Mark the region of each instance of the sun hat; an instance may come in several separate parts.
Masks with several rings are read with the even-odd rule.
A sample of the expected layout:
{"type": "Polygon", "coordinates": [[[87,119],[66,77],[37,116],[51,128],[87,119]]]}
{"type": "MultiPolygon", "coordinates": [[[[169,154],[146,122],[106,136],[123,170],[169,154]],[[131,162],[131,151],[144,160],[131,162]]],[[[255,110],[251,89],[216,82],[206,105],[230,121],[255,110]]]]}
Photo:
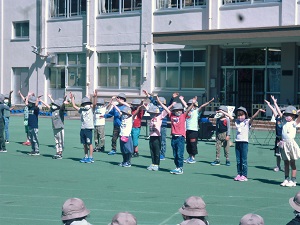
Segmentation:
{"type": "Polygon", "coordinates": [[[247,214],[242,217],[240,221],[239,225],[264,225],[264,221],[262,217],[256,214],[255,214],[249,213],[251,214],[247,214]]]}
{"type": "MultiPolygon", "coordinates": [[[[194,99],[190,99],[187,104],[193,104],[193,100],[194,99]]],[[[197,100],[194,104],[197,108],[198,107],[198,103],[197,100]]]]}
{"type": "Polygon", "coordinates": [[[82,98],[81,102],[81,106],[86,103],[91,104],[92,104],[92,103],[88,97],[83,97],[85,98],[82,98]]]}
{"type": "Polygon", "coordinates": [[[139,99],[134,99],[131,104],[134,105],[140,105],[141,104],[141,100],[139,99]]]}
{"type": "Polygon", "coordinates": [[[189,220],[186,220],[179,224],[182,225],[205,225],[207,224],[203,221],[199,219],[193,219],[189,220]]]}
{"type": "Polygon", "coordinates": [[[247,111],[245,107],[240,106],[240,107],[235,110],[236,112],[239,111],[243,111],[245,114],[247,119],[248,115],[247,111]]]}
{"type": "Polygon", "coordinates": [[[120,98],[124,99],[126,102],[126,95],[123,93],[119,93],[117,97],[120,98]]]}
{"type": "Polygon", "coordinates": [[[286,107],[286,108],[283,114],[290,114],[297,115],[297,109],[293,106],[290,106],[286,107]]]}
{"type": "Polygon", "coordinates": [[[179,208],[179,212],[184,215],[187,216],[197,216],[195,217],[202,216],[207,216],[208,214],[206,210],[206,205],[202,198],[197,196],[192,196],[188,198],[187,198],[181,208],[179,208]]]}
{"type": "Polygon", "coordinates": [[[108,225],[137,225],[137,221],[135,217],[131,213],[127,212],[120,212],[118,213],[113,217],[112,222],[108,225]]]}
{"type": "Polygon", "coordinates": [[[166,99],[163,97],[159,97],[160,102],[164,104],[166,104],[166,99]]]}
{"type": "Polygon", "coordinates": [[[300,212],[300,190],[295,196],[289,199],[289,203],[294,210],[298,212],[300,212]]]}
{"type": "Polygon", "coordinates": [[[96,104],[99,105],[104,105],[105,103],[104,99],[102,98],[100,98],[98,99],[96,104]]]}
{"type": "Polygon", "coordinates": [[[183,105],[180,103],[176,103],[172,108],[171,110],[173,111],[174,110],[183,110],[183,105]]]}
{"type": "Polygon", "coordinates": [[[153,113],[157,114],[161,112],[160,111],[158,107],[153,105],[146,111],[149,113],[153,113]]]}
{"type": "Polygon", "coordinates": [[[122,108],[121,111],[123,113],[127,114],[131,114],[131,108],[127,106],[126,106],[122,108]]]}
{"type": "Polygon", "coordinates": [[[221,110],[225,112],[228,112],[228,110],[227,106],[221,105],[218,107],[218,110],[221,110]]]}
{"type": "Polygon", "coordinates": [[[62,216],[61,218],[64,222],[64,220],[68,220],[77,218],[81,218],[86,216],[91,212],[87,209],[86,208],[84,203],[81,199],[77,198],[71,198],[67,200],[66,200],[62,207],[62,216]]]}
{"type": "Polygon", "coordinates": [[[35,96],[31,96],[28,98],[28,102],[31,103],[35,103],[36,101],[36,97],[35,96]]]}

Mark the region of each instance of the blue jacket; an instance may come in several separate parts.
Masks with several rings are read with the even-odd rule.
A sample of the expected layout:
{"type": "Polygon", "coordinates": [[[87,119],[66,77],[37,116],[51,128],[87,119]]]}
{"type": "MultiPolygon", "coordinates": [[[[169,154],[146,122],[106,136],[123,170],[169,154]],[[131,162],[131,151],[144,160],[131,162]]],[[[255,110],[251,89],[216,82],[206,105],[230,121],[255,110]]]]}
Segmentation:
{"type": "MultiPolygon", "coordinates": [[[[118,111],[113,107],[111,111],[104,115],[104,118],[109,118],[114,117],[114,126],[118,126],[119,128],[121,125],[121,117],[118,111]]],[[[121,110],[126,106],[124,105],[117,105],[117,107],[121,110]]]]}

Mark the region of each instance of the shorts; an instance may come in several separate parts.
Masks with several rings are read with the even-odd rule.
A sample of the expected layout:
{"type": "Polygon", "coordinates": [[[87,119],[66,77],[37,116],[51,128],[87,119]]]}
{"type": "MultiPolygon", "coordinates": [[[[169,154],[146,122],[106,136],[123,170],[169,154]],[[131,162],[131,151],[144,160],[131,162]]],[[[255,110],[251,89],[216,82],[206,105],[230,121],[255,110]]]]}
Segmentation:
{"type": "Polygon", "coordinates": [[[85,144],[89,145],[92,144],[93,129],[81,129],[80,132],[80,138],[81,144],[85,144]]]}
{"type": "Polygon", "coordinates": [[[138,141],[140,133],[141,128],[132,128],[131,134],[132,138],[133,144],[134,147],[138,146],[138,141]]]}

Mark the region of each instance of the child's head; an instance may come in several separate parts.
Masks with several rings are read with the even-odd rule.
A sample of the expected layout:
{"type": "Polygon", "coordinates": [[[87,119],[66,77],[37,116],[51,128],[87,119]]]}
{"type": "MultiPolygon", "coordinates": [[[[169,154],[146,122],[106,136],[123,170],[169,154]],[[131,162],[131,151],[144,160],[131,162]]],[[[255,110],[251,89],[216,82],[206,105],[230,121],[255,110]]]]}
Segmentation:
{"type": "Polygon", "coordinates": [[[157,117],[160,113],[160,111],[158,107],[153,105],[148,109],[147,113],[148,112],[151,118],[157,117]]]}
{"type": "Polygon", "coordinates": [[[172,110],[172,114],[174,114],[176,116],[180,116],[183,112],[183,107],[181,103],[177,103],[173,106],[172,110]]]}
{"type": "Polygon", "coordinates": [[[118,102],[122,104],[122,102],[126,102],[126,95],[123,93],[119,93],[117,97],[118,101],[118,102]]]}
{"type": "Polygon", "coordinates": [[[166,99],[163,97],[159,97],[160,102],[165,105],[166,105],[166,99]]]}
{"type": "Polygon", "coordinates": [[[137,225],[137,220],[135,216],[128,212],[120,212],[116,214],[112,219],[112,222],[108,225],[137,225]]]}
{"type": "Polygon", "coordinates": [[[246,108],[245,108],[241,106],[242,107],[239,107],[236,111],[236,115],[238,120],[242,122],[243,121],[248,118],[248,114],[246,108]]]}
{"type": "Polygon", "coordinates": [[[226,106],[222,105],[221,106],[220,105],[216,111],[215,119],[216,118],[221,118],[225,117],[225,114],[222,112],[226,112],[227,113],[228,112],[228,108],[226,106]]]}
{"type": "Polygon", "coordinates": [[[121,109],[123,119],[124,118],[125,119],[131,116],[132,114],[131,115],[132,112],[130,107],[126,106],[121,109]]]}
{"type": "Polygon", "coordinates": [[[71,198],[67,200],[66,200],[62,207],[62,215],[61,217],[62,221],[67,221],[76,219],[80,218],[84,218],[91,213],[90,212],[87,208],[86,208],[84,203],[81,199],[77,198],[71,198]]]}
{"type": "Polygon", "coordinates": [[[264,225],[264,221],[262,217],[260,215],[249,213],[251,214],[247,214],[242,217],[240,221],[239,225],[247,225],[251,224],[256,225],[264,225]]]}
{"type": "Polygon", "coordinates": [[[193,108],[198,107],[198,103],[197,100],[194,104],[193,101],[193,99],[190,99],[187,104],[188,108],[189,107],[193,104],[193,108]]]}
{"type": "Polygon", "coordinates": [[[36,101],[37,100],[35,96],[31,95],[28,99],[28,105],[29,107],[33,107],[35,105],[36,101]]]}
{"type": "Polygon", "coordinates": [[[208,214],[206,210],[206,205],[202,198],[197,196],[192,196],[188,198],[187,198],[181,208],[179,208],[179,211],[182,215],[184,220],[192,219],[193,218],[197,218],[206,221],[205,218],[208,214]]]}
{"type": "Polygon", "coordinates": [[[101,107],[105,104],[104,99],[100,98],[97,100],[96,106],[99,107],[101,107]]]}
{"type": "Polygon", "coordinates": [[[141,100],[139,99],[134,99],[131,104],[132,109],[136,109],[139,108],[137,107],[141,105],[141,100]]]}
{"type": "Polygon", "coordinates": [[[52,103],[51,108],[52,110],[56,110],[60,108],[62,106],[63,102],[63,100],[59,99],[57,99],[52,103]]]}
{"type": "Polygon", "coordinates": [[[283,118],[284,117],[286,121],[291,122],[289,121],[296,120],[294,119],[298,116],[297,113],[297,109],[293,106],[288,106],[285,110],[283,114],[283,118]]]}
{"type": "Polygon", "coordinates": [[[294,210],[295,215],[299,217],[300,217],[300,191],[298,192],[297,192],[295,196],[289,199],[289,203],[290,205],[294,210]]]}
{"type": "Polygon", "coordinates": [[[91,105],[92,103],[88,97],[84,97],[83,99],[82,97],[81,106],[81,107],[85,109],[85,110],[89,110],[91,107],[91,105]]]}

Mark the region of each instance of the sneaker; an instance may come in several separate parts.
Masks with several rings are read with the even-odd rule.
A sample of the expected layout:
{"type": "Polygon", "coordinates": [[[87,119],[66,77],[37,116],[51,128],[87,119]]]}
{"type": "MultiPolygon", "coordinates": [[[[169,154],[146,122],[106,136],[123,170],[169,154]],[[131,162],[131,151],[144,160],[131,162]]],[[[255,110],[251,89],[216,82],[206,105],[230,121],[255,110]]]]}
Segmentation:
{"type": "Polygon", "coordinates": [[[165,160],[165,156],[164,155],[160,155],[160,160],[165,160]]]}
{"type": "Polygon", "coordinates": [[[242,175],[242,177],[241,175],[239,181],[244,182],[244,181],[248,181],[247,177],[246,177],[242,175]]]}
{"type": "Polygon", "coordinates": [[[241,176],[238,174],[234,179],[235,181],[239,181],[241,176]]]}
{"type": "Polygon", "coordinates": [[[39,156],[40,155],[39,151],[32,151],[28,153],[28,155],[35,156],[39,156]]]}
{"type": "Polygon", "coordinates": [[[22,145],[30,146],[32,144],[28,141],[24,142],[23,141],[22,145]]]}
{"type": "Polygon", "coordinates": [[[100,152],[104,152],[105,150],[104,146],[103,148],[102,146],[100,149],[100,152]]]}
{"type": "Polygon", "coordinates": [[[131,163],[129,162],[125,162],[123,165],[123,167],[129,168],[130,166],[131,168],[131,163]]]}
{"type": "Polygon", "coordinates": [[[159,166],[157,165],[153,165],[152,168],[153,171],[159,171],[159,166]]]}
{"type": "Polygon", "coordinates": [[[134,152],[132,156],[133,157],[139,157],[139,153],[138,152],[134,152]]]}
{"type": "Polygon", "coordinates": [[[273,168],[273,171],[276,172],[280,171],[280,168],[277,166],[273,168]]]}
{"type": "Polygon", "coordinates": [[[220,160],[216,160],[210,164],[213,166],[221,165],[220,164],[220,160]]]}
{"type": "Polygon", "coordinates": [[[177,174],[175,175],[183,174],[183,169],[181,168],[177,168],[175,169],[170,171],[171,174],[177,174]]]}
{"type": "Polygon", "coordinates": [[[284,186],[289,187],[295,187],[296,186],[296,182],[295,182],[291,180],[284,186]]]}
{"type": "Polygon", "coordinates": [[[54,159],[62,159],[62,155],[61,154],[57,154],[52,157],[54,159]]]}
{"type": "Polygon", "coordinates": [[[290,182],[288,181],[290,180],[286,179],[279,185],[282,186],[288,186],[286,185],[290,182]]]}
{"type": "Polygon", "coordinates": [[[10,142],[7,140],[5,140],[5,143],[8,144],[10,142]]]}
{"type": "Polygon", "coordinates": [[[229,160],[226,160],[226,166],[230,166],[231,164],[229,160]]]}
{"type": "Polygon", "coordinates": [[[93,158],[89,158],[91,157],[87,158],[88,159],[84,162],[87,163],[94,163],[94,162],[93,158]]]}
{"type": "Polygon", "coordinates": [[[124,162],[122,162],[117,165],[123,167],[124,166],[124,162]]]}
{"type": "Polygon", "coordinates": [[[196,163],[196,160],[193,158],[191,156],[187,162],[188,164],[192,164],[196,163]]]}
{"type": "Polygon", "coordinates": [[[86,163],[86,162],[88,158],[89,157],[85,157],[81,159],[80,162],[82,163],[86,163]]]}
{"type": "Polygon", "coordinates": [[[6,149],[2,149],[1,148],[0,153],[6,153],[8,151],[6,149]]]}
{"type": "Polygon", "coordinates": [[[116,154],[116,150],[114,150],[112,149],[109,153],[108,151],[108,155],[115,155],[116,154]]]}
{"type": "Polygon", "coordinates": [[[183,160],[184,163],[187,163],[190,159],[190,157],[186,158],[188,159],[183,160]]]}
{"type": "Polygon", "coordinates": [[[150,170],[150,172],[153,168],[154,164],[152,164],[146,168],[148,169],[146,170],[150,170]]]}
{"type": "Polygon", "coordinates": [[[98,152],[99,150],[97,147],[93,149],[93,152],[98,152]]]}

